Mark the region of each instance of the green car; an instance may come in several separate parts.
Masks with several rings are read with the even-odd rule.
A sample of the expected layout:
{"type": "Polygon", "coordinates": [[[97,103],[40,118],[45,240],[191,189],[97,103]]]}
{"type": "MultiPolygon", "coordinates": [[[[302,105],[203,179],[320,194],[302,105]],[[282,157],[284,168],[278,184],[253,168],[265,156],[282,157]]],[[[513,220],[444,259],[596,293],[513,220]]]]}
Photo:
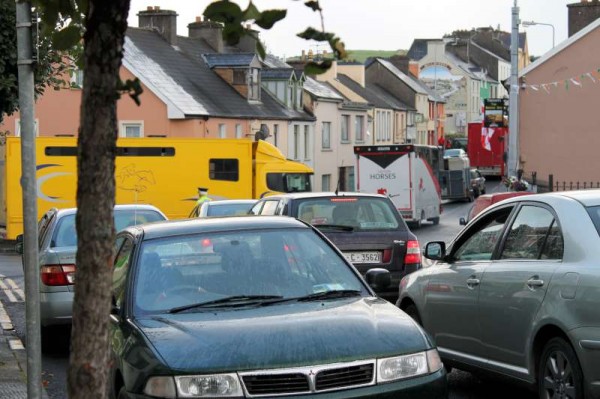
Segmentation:
{"type": "Polygon", "coordinates": [[[359,398],[447,398],[446,372],[431,339],[414,320],[390,303],[375,296],[372,288],[390,281],[389,271],[375,268],[366,274],[367,282],[333,245],[315,228],[294,218],[273,216],[263,217],[243,216],[174,221],[130,227],[118,233],[113,282],[113,309],[111,313],[111,339],[113,359],[111,394],[114,398],[359,398]]]}

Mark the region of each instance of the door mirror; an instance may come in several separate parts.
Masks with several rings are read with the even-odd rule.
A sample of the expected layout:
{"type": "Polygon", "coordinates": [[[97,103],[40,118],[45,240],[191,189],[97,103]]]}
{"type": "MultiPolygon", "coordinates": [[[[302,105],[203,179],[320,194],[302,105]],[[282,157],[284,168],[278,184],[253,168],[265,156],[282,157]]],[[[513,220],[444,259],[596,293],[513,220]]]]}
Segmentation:
{"type": "Polygon", "coordinates": [[[381,268],[375,268],[367,270],[366,277],[367,282],[372,289],[379,291],[388,287],[391,283],[391,275],[389,271],[385,269],[381,268]]]}
{"type": "Polygon", "coordinates": [[[465,218],[463,217],[462,216],[459,220],[459,225],[464,226],[468,223],[467,222],[465,218]]]}
{"type": "Polygon", "coordinates": [[[24,249],[23,248],[23,235],[21,234],[16,237],[15,251],[20,254],[23,254],[24,249]]]}
{"type": "Polygon", "coordinates": [[[427,258],[433,260],[440,260],[444,258],[445,254],[445,243],[441,241],[436,241],[434,242],[430,242],[426,244],[424,255],[427,258]]]}
{"type": "Polygon", "coordinates": [[[115,296],[113,295],[111,299],[111,304],[110,317],[113,321],[118,322],[122,321],[121,320],[121,310],[119,306],[117,305],[115,296]]]}

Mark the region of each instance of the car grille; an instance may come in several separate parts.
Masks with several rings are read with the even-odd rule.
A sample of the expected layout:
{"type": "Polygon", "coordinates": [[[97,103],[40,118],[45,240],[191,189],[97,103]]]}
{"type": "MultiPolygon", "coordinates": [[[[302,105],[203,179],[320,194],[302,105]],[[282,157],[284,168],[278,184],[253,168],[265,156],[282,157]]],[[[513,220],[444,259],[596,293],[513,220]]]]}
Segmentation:
{"type": "Polygon", "coordinates": [[[342,363],[320,366],[286,369],[269,370],[240,373],[245,389],[250,397],[273,396],[281,396],[297,394],[332,391],[349,388],[371,385],[375,384],[375,360],[356,362],[342,363]]]}

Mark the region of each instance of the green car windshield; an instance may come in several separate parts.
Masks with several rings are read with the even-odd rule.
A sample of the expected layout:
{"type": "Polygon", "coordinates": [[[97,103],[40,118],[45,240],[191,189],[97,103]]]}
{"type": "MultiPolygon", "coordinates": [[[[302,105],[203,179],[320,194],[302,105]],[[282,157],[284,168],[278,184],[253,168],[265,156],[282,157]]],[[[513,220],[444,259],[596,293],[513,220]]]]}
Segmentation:
{"type": "Polygon", "coordinates": [[[195,304],[209,303],[230,297],[279,299],[300,298],[308,295],[334,291],[350,290],[367,295],[368,291],[361,280],[342,258],[312,229],[290,229],[254,230],[188,235],[148,240],[143,243],[137,264],[134,292],[134,311],[142,314],[167,311],[195,304]]]}

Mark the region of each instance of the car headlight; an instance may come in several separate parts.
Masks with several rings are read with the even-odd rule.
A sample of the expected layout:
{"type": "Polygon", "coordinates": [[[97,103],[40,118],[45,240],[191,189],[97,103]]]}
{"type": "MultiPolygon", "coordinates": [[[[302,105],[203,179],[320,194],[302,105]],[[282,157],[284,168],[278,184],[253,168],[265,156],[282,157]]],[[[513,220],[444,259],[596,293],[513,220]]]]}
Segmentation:
{"type": "Polygon", "coordinates": [[[175,377],[176,384],[179,397],[190,398],[196,398],[209,397],[213,398],[224,397],[243,397],[243,394],[240,381],[237,374],[215,374],[213,375],[203,375],[181,376],[175,377]]]}
{"type": "Polygon", "coordinates": [[[433,349],[428,351],[377,360],[377,383],[382,383],[419,376],[435,372],[443,367],[440,357],[436,349],[433,349]]]}

